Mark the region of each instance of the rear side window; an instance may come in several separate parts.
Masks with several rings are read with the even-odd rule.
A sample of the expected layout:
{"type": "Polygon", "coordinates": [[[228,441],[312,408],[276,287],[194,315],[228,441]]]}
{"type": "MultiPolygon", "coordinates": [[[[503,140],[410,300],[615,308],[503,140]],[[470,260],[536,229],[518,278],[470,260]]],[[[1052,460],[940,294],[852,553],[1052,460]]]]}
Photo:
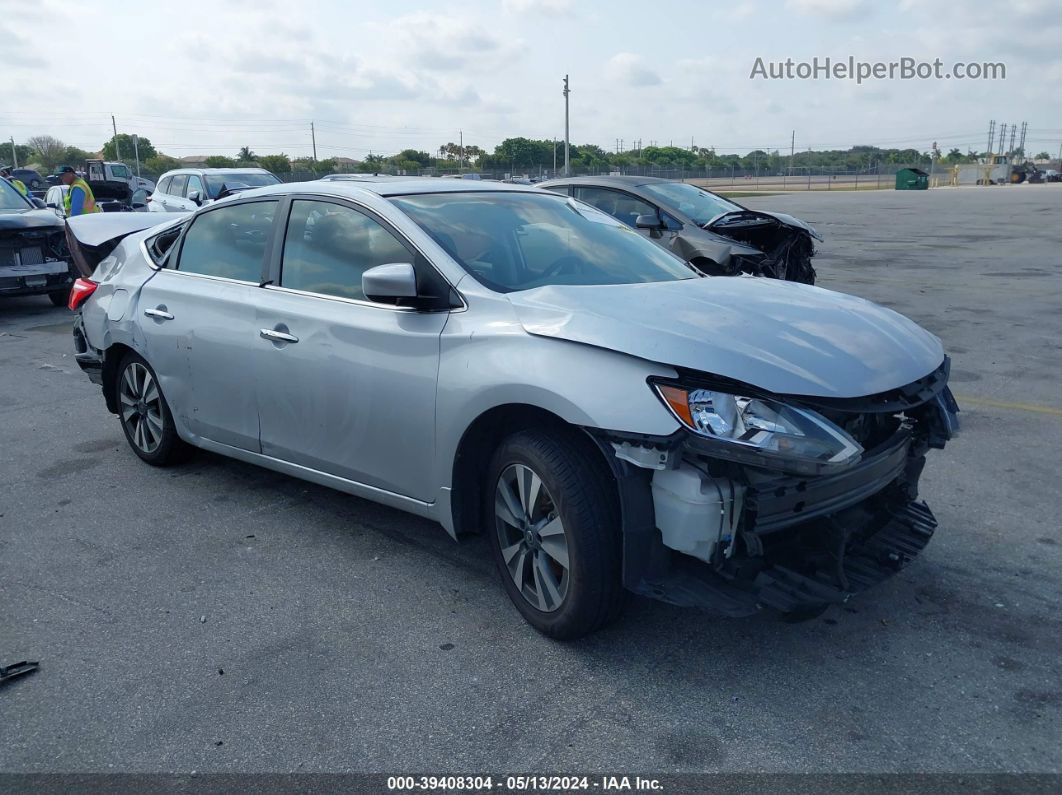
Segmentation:
{"type": "Polygon", "coordinates": [[[222,278],[257,283],[261,282],[265,255],[277,206],[277,201],[259,201],[226,206],[203,213],[196,217],[183,240],[177,269],[181,271],[222,278]]]}
{"type": "Polygon", "coordinates": [[[392,233],[371,217],[346,206],[323,201],[295,200],[292,205],[286,232],[282,261],[281,286],[325,295],[366,300],[360,279],[365,271],[378,265],[401,262],[413,263],[413,255],[392,233]]]}
{"type": "Polygon", "coordinates": [[[163,194],[167,194],[169,186],[173,178],[169,176],[160,180],[156,187],[156,192],[163,194]]]}
{"type": "Polygon", "coordinates": [[[174,196],[183,197],[185,189],[188,179],[188,175],[176,175],[172,177],[172,181],[169,189],[167,193],[174,196]]]}

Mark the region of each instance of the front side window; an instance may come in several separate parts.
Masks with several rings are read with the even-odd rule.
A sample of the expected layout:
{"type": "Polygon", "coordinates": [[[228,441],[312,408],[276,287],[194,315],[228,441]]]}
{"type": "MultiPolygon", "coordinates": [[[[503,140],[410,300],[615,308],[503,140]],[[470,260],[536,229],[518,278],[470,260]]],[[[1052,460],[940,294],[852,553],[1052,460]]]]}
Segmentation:
{"type": "Polygon", "coordinates": [[[726,199],[687,183],[662,182],[643,185],[640,189],[659,199],[664,206],[672,208],[692,219],[698,226],[703,226],[718,216],[742,210],[740,206],[726,199]]]}
{"type": "Polygon", "coordinates": [[[652,205],[629,194],[619,191],[594,187],[576,187],[576,197],[598,208],[634,229],[638,215],[657,215],[657,209],[652,205]]]}
{"type": "Polygon", "coordinates": [[[201,178],[197,175],[190,175],[188,179],[185,195],[190,197],[193,192],[198,192],[201,198],[204,196],[204,190],[201,178]]]}
{"type": "Polygon", "coordinates": [[[113,165],[111,168],[111,172],[114,177],[124,179],[130,177],[130,172],[127,166],[123,165],[113,165]]]}
{"type": "Polygon", "coordinates": [[[277,201],[260,201],[220,207],[198,215],[185,235],[182,245],[177,270],[216,277],[257,283],[261,281],[265,254],[277,206],[277,201]]]}
{"type": "Polygon", "coordinates": [[[698,278],[697,274],[677,257],[600,211],[569,198],[547,192],[484,192],[424,194],[394,197],[390,199],[477,280],[500,293],[551,285],[594,285],[642,283],[698,278]]]}
{"type": "Polygon", "coordinates": [[[292,204],[285,237],[281,271],[281,286],[304,291],[352,299],[367,300],[362,288],[362,274],[372,267],[390,263],[413,262],[413,255],[393,234],[374,219],[349,207],[325,201],[295,200],[292,204]]]}

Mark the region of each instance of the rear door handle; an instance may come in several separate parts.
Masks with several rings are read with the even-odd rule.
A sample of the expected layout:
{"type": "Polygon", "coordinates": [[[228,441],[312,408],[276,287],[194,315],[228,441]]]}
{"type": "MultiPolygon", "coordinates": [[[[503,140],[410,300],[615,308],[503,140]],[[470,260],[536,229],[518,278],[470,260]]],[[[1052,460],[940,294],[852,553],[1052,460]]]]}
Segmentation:
{"type": "Polygon", "coordinates": [[[153,309],[144,309],[144,315],[153,318],[161,320],[169,320],[174,319],[174,315],[161,308],[157,308],[153,309]]]}
{"type": "Polygon", "coordinates": [[[296,343],[300,340],[295,336],[286,332],[264,328],[260,330],[260,336],[271,341],[277,342],[296,343]]]}

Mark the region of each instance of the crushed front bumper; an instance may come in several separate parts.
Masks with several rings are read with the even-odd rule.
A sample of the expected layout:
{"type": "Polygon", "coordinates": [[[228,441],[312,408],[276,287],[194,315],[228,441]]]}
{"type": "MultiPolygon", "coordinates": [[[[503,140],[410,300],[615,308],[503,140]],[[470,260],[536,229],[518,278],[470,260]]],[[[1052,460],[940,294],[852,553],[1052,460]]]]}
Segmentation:
{"type": "Polygon", "coordinates": [[[0,250],[0,296],[31,295],[52,292],[69,288],[75,277],[68,262],[60,260],[29,261],[28,257],[26,262],[16,260],[9,250],[0,250]],[[6,254],[10,254],[11,260],[10,264],[3,264],[6,254]]]}
{"type": "Polygon", "coordinates": [[[929,448],[943,446],[957,428],[957,407],[946,387],[946,363],[930,389],[915,390],[910,397],[862,402],[848,416],[854,419],[869,406],[884,406],[874,422],[866,421],[865,453],[859,463],[838,473],[797,475],[712,458],[698,440],[685,432],[657,440],[618,434],[596,435],[609,454],[621,499],[624,550],[623,583],[630,591],[677,605],[699,607],[724,616],[746,616],[768,607],[789,614],[811,614],[827,605],[842,602],[897,573],[920,553],[938,525],[927,504],[918,500],[918,484],[929,448]],[[675,472],[702,480],[690,492],[668,491],[675,472]]]}

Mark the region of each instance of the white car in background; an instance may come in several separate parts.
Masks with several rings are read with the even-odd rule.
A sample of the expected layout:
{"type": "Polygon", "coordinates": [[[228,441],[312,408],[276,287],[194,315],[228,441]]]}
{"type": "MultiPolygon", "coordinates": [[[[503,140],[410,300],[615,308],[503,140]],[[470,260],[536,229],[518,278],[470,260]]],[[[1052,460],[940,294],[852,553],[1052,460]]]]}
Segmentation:
{"type": "Polygon", "coordinates": [[[212,203],[223,196],[243,189],[279,184],[280,180],[270,172],[261,168],[192,168],[172,170],[161,175],[148,204],[149,210],[157,212],[171,212],[192,211],[212,203]]]}

